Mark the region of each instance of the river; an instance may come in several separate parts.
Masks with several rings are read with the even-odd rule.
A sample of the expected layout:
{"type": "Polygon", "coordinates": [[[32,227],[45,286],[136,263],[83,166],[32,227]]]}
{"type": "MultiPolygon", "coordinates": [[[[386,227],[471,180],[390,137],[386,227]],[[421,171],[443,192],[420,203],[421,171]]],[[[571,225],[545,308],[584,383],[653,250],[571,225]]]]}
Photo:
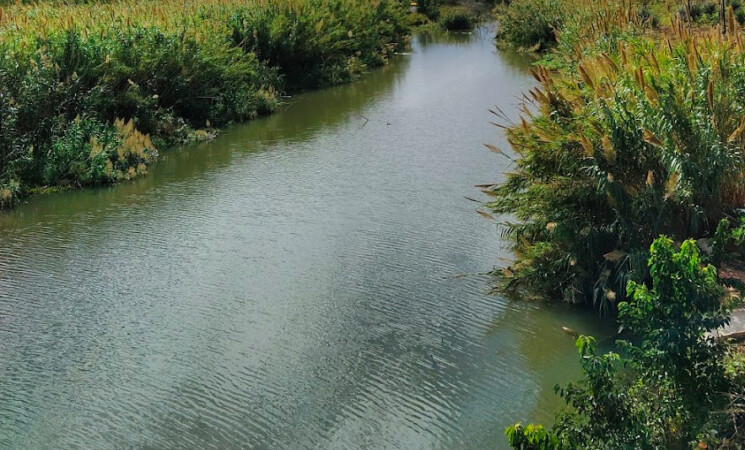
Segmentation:
{"type": "Polygon", "coordinates": [[[389,65],[352,84],[294,96],[275,115],[231,128],[214,141],[168,150],[145,178],[114,186],[37,197],[0,216],[0,445],[4,448],[282,448],[448,448],[505,448],[504,427],[517,420],[550,421],[559,403],[552,386],[576,377],[579,371],[574,343],[561,326],[606,338],[611,330],[592,313],[489,295],[490,278],[482,274],[510,258],[494,223],[481,217],[466,197],[485,198],[473,185],[501,180],[510,162],[488,151],[482,143],[507,146],[488,109],[497,105],[515,118],[520,95],[534,84],[524,58],[495,50],[492,26],[468,34],[421,33],[414,37],[411,54],[396,57],[389,65]]]}

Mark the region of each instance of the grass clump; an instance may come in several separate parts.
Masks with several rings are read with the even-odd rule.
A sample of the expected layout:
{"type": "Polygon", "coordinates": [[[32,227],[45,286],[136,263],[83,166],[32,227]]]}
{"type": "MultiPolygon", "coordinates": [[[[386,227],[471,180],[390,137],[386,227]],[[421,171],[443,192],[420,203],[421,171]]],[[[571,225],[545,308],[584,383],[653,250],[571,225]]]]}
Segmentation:
{"type": "Polygon", "coordinates": [[[359,0],[294,0],[285,2],[222,0],[200,1],[140,0],[131,2],[13,4],[2,9],[0,16],[0,207],[10,206],[26,193],[43,190],[44,186],[79,186],[109,183],[141,175],[163,147],[207,136],[217,127],[271,113],[278,103],[279,93],[340,83],[351,80],[369,68],[383,64],[394,49],[406,41],[405,10],[397,0],[380,0],[372,3],[359,0]]]}

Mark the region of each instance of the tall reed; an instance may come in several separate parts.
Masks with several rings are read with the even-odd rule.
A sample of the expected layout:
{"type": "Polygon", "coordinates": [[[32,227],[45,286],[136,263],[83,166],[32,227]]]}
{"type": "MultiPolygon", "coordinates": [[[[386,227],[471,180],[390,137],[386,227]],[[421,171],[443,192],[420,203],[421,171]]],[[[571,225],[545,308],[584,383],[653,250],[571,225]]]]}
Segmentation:
{"type": "Polygon", "coordinates": [[[160,150],[174,143],[203,138],[216,127],[270,113],[277,106],[279,93],[345,82],[384,62],[395,48],[406,44],[405,9],[398,0],[284,0],[280,2],[265,0],[116,0],[104,2],[44,2],[36,4],[17,3],[0,7],[0,207],[12,205],[20,196],[45,186],[77,186],[112,182],[142,174],[160,150]]]}
{"type": "Polygon", "coordinates": [[[495,212],[517,218],[504,224],[504,233],[511,239],[518,261],[504,272],[509,287],[527,286],[571,302],[592,303],[602,311],[611,313],[626,294],[625,287],[630,279],[642,283],[650,278],[645,264],[651,242],[661,234],[680,240],[713,236],[717,222],[745,205],[745,187],[742,183],[745,142],[745,53],[739,28],[723,37],[717,28],[693,29],[675,17],[663,31],[646,26],[637,8],[608,0],[584,9],[582,25],[562,27],[558,51],[550,60],[557,71],[539,68],[534,72],[539,86],[532,90],[522,121],[507,126],[507,137],[517,157],[515,167],[505,182],[486,188],[495,198],[488,206],[495,212]]]}

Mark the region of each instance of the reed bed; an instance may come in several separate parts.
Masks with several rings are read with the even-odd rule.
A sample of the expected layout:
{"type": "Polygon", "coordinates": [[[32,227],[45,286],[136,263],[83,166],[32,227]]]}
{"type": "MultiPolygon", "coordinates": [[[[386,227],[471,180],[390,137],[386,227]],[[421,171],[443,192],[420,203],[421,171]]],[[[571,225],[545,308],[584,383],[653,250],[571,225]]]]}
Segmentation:
{"type": "Polygon", "coordinates": [[[591,304],[604,313],[614,314],[617,304],[625,299],[628,280],[646,284],[651,278],[646,264],[650,244],[661,234],[680,242],[688,238],[705,239],[712,237],[721,218],[738,216],[745,203],[743,152],[745,152],[745,39],[731,7],[727,14],[728,33],[724,36],[720,26],[700,26],[683,20],[674,3],[640,4],[612,0],[590,1],[571,2],[574,9],[562,16],[555,49],[534,72],[539,85],[527,95],[523,117],[515,124],[503,118],[498,123],[506,129],[512,151],[492,149],[515,160],[515,166],[505,182],[483,188],[495,198],[488,206],[493,213],[519,219],[503,223],[503,233],[512,241],[517,262],[502,271],[506,287],[536,290],[570,302],[591,304]],[[667,11],[671,13],[651,22],[649,11],[667,11]]]}
{"type": "Polygon", "coordinates": [[[52,187],[103,184],[143,174],[161,150],[175,143],[205,138],[217,127],[273,112],[281,93],[347,82],[374,66],[384,64],[391,51],[406,44],[405,7],[397,0],[248,0],[152,0],[116,1],[83,3],[67,2],[16,3],[0,7],[0,207],[10,206],[26,194],[52,187]]]}

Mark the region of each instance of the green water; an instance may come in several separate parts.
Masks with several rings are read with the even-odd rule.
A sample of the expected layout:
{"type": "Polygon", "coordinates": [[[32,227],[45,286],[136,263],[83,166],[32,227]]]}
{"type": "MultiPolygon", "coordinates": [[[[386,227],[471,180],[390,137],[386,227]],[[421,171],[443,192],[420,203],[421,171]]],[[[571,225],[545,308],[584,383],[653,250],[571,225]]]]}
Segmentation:
{"type": "Polygon", "coordinates": [[[487,151],[483,142],[506,146],[487,109],[497,105],[515,118],[519,95],[533,84],[522,57],[497,52],[492,44],[493,29],[486,27],[470,35],[420,34],[414,39],[412,52],[354,84],[292,97],[279,114],[231,129],[211,142],[168,151],[147,177],[112,187],[38,197],[0,216],[0,446],[10,448],[321,448],[504,448],[503,427],[519,419],[550,420],[558,403],[552,392],[553,384],[575,377],[578,371],[572,339],[561,330],[562,325],[603,337],[611,331],[591,314],[487,295],[489,277],[456,275],[489,271],[509,258],[493,223],[474,213],[477,205],[464,197],[484,198],[473,185],[501,180],[510,162],[487,151]]]}

